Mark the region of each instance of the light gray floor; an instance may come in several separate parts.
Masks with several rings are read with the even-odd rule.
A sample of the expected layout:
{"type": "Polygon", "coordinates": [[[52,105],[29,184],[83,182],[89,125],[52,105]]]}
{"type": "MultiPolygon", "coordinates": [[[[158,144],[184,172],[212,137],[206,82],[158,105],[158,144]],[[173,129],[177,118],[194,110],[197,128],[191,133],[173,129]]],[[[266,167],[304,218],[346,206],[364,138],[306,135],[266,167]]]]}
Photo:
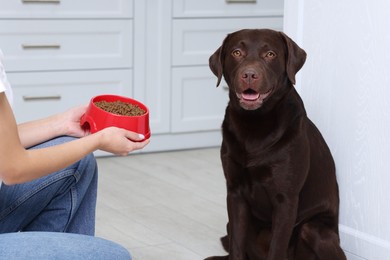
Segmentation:
{"type": "Polygon", "coordinates": [[[96,235],[118,242],[127,248],[132,254],[134,260],[199,260],[212,255],[222,255],[226,254],[220,245],[219,238],[225,234],[227,219],[225,182],[219,157],[219,148],[131,155],[126,157],[118,157],[98,158],[99,172],[99,186],[96,235]]]}

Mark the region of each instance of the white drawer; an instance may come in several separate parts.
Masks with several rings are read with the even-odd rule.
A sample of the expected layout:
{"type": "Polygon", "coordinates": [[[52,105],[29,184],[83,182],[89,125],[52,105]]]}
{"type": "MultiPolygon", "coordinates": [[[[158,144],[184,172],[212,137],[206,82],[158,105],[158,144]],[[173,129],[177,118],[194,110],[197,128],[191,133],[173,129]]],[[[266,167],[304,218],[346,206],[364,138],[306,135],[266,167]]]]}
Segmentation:
{"type": "Polygon", "coordinates": [[[172,117],[172,124],[171,126],[172,132],[184,132],[201,131],[216,130],[220,129],[228,101],[228,91],[224,80],[217,89],[216,87],[217,79],[210,70],[208,66],[201,66],[199,67],[177,68],[172,69],[172,101],[171,105],[172,117]]]}
{"type": "Polygon", "coordinates": [[[132,64],[132,20],[33,20],[29,21],[25,20],[0,21],[0,37],[1,47],[5,57],[5,64],[7,71],[36,71],[80,69],[123,68],[130,68],[132,64]]]}
{"type": "Polygon", "coordinates": [[[47,72],[25,73],[8,73],[8,78],[12,86],[14,94],[14,110],[17,121],[22,122],[45,117],[56,113],[61,112],[78,105],[87,104],[93,96],[97,95],[110,93],[128,96],[132,96],[132,70],[87,71],[63,72],[47,72]]]}
{"type": "Polygon", "coordinates": [[[56,19],[65,18],[129,18],[133,16],[133,0],[56,0],[0,0],[0,18],[52,18],[56,19]]]}
{"type": "Polygon", "coordinates": [[[172,66],[191,65],[207,65],[209,57],[222,43],[227,34],[240,29],[249,28],[268,28],[281,31],[283,27],[283,17],[270,17],[268,18],[258,18],[224,19],[219,19],[217,23],[214,19],[195,19],[173,20],[172,59],[172,66]]]}
{"type": "Polygon", "coordinates": [[[218,17],[261,16],[282,16],[284,12],[284,0],[209,0],[173,0],[173,15],[175,18],[196,17],[218,17]]]}

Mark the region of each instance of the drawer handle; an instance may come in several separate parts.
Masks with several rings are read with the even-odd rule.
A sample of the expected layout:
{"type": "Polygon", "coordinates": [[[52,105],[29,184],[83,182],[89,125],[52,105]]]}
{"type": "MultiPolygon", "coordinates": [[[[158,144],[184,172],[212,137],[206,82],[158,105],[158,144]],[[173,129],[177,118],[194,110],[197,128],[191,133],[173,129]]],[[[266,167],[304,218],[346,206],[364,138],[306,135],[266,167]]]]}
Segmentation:
{"type": "Polygon", "coordinates": [[[38,101],[55,100],[59,100],[61,99],[61,95],[53,95],[51,96],[23,96],[23,100],[26,101],[38,101]]]}
{"type": "Polygon", "coordinates": [[[227,2],[225,3],[231,4],[246,3],[255,3],[258,1],[256,0],[224,0],[227,2]]]}
{"type": "Polygon", "coordinates": [[[40,45],[34,44],[22,44],[22,48],[25,49],[60,49],[61,47],[61,45],[55,44],[44,44],[40,45]]]}
{"type": "Polygon", "coordinates": [[[38,4],[36,3],[41,4],[60,4],[60,0],[22,0],[22,3],[25,4],[38,4]]]}

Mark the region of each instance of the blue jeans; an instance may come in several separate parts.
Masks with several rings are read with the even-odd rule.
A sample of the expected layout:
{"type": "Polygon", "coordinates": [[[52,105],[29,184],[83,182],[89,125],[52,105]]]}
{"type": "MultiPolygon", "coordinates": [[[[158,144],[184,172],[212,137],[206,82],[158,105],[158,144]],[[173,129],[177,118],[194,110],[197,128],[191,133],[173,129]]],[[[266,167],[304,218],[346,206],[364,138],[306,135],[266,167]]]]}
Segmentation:
{"type": "MultiPolygon", "coordinates": [[[[94,235],[95,229],[95,215],[97,191],[97,165],[94,156],[91,154],[78,162],[64,169],[41,178],[27,183],[9,186],[2,184],[0,191],[0,233],[6,233],[22,231],[43,231],[75,233],[89,235],[94,235]]],[[[70,137],[59,137],[29,149],[34,149],[57,145],[75,139],[70,137]]]]}
{"type": "Polygon", "coordinates": [[[73,260],[77,259],[88,260],[88,259],[95,260],[111,259],[120,260],[127,260],[131,259],[130,255],[126,249],[115,243],[100,238],[89,236],[76,234],[44,232],[22,232],[18,233],[0,234],[0,259],[33,260],[37,259],[42,260],[68,260],[66,259],[73,260]]]}

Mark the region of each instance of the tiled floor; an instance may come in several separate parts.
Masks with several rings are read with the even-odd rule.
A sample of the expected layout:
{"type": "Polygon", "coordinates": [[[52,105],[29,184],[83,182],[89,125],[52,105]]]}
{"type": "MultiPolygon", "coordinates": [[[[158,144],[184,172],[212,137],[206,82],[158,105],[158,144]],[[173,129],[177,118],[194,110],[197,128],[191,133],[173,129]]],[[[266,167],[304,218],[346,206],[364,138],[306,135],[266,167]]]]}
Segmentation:
{"type": "Polygon", "coordinates": [[[134,260],[199,260],[212,255],[225,255],[218,239],[225,234],[227,219],[225,182],[220,161],[218,148],[206,149],[132,155],[127,157],[111,157],[98,159],[100,175],[96,235],[118,242],[127,248],[132,254],[134,260]]]}

